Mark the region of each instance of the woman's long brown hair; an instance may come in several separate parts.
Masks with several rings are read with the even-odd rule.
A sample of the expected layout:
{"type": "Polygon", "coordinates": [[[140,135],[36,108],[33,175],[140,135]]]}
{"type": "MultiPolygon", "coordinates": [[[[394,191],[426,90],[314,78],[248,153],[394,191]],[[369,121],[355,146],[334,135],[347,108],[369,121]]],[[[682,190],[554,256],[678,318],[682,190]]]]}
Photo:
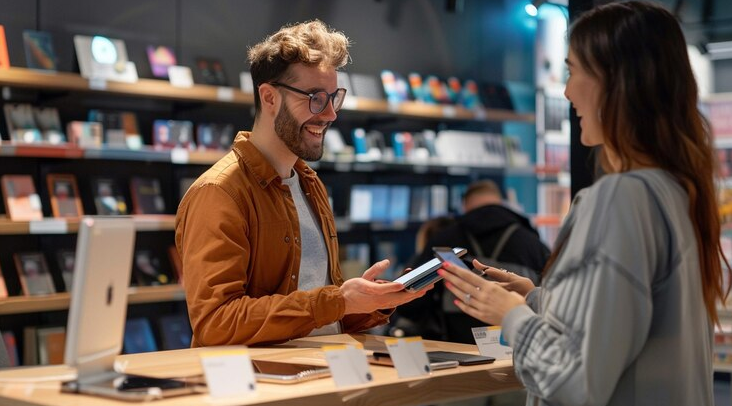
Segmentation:
{"type": "Polygon", "coordinates": [[[602,93],[599,111],[604,138],[603,168],[611,173],[629,171],[634,163],[662,168],[674,176],[689,196],[689,213],[695,232],[699,256],[703,295],[708,315],[714,323],[718,323],[717,302],[726,300],[730,286],[724,286],[722,261],[730,268],[720,246],[720,220],[714,182],[716,167],[709,127],[698,110],[698,89],[691,67],[684,38],[676,18],[662,7],[647,3],[633,1],[600,6],[581,16],[571,27],[569,45],[582,67],[601,82],[602,93]],[[609,147],[622,166],[613,171],[609,166],[606,154],[609,147]]]}

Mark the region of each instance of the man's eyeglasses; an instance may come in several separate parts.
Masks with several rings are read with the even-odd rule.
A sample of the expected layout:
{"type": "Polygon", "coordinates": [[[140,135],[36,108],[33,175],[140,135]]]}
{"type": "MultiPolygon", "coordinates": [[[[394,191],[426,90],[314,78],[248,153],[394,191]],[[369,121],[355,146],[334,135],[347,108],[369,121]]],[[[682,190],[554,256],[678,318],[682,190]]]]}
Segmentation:
{"type": "Polygon", "coordinates": [[[270,82],[269,84],[276,87],[280,87],[309,97],[309,107],[312,114],[318,114],[325,110],[329,101],[332,101],[332,105],[335,112],[339,111],[342,106],[346,93],[346,88],[338,88],[334,93],[328,93],[323,90],[311,93],[293,87],[279,82],[270,82]]]}

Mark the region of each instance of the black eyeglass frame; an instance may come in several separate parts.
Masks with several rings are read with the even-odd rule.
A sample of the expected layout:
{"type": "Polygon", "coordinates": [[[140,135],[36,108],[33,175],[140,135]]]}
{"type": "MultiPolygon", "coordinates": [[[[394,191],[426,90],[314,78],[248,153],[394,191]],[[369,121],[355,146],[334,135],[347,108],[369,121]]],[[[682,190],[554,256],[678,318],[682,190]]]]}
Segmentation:
{"type": "Polygon", "coordinates": [[[270,85],[283,88],[309,97],[309,109],[312,114],[319,114],[326,109],[328,103],[331,103],[335,112],[338,112],[341,108],[347,92],[347,89],[343,88],[338,88],[332,93],[322,90],[315,92],[308,92],[280,82],[269,82],[270,85]],[[327,94],[327,98],[321,109],[317,111],[312,107],[317,94],[327,94]],[[342,95],[338,101],[338,105],[336,105],[336,98],[339,94],[340,92],[342,95]]]}

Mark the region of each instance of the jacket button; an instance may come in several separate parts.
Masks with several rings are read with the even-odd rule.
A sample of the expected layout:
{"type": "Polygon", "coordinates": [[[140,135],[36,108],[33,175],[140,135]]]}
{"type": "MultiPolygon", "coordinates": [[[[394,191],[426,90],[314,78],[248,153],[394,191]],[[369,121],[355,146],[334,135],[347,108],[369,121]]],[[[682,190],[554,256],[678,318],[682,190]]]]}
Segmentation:
{"type": "Polygon", "coordinates": [[[263,180],[261,182],[260,180],[260,185],[262,186],[266,186],[266,182],[267,181],[263,180]]]}
{"type": "Polygon", "coordinates": [[[295,280],[296,279],[296,275],[292,274],[291,277],[292,280],[295,280]]]}
{"type": "Polygon", "coordinates": [[[289,236],[285,236],[284,241],[287,243],[291,242],[290,241],[290,237],[289,236]]]}

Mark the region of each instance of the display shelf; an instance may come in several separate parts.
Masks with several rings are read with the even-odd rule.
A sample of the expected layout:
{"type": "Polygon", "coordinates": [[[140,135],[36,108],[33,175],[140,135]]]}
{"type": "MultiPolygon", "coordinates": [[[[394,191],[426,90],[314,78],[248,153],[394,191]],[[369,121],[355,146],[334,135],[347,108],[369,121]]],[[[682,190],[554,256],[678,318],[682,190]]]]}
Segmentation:
{"type": "MultiPolygon", "coordinates": [[[[49,295],[33,297],[23,296],[19,296],[0,299],[0,315],[7,315],[51,311],[68,310],[70,301],[70,294],[66,292],[49,295]]],[[[185,294],[181,285],[163,285],[158,286],[130,287],[128,291],[128,304],[136,304],[185,300],[185,294]]]]}
{"type": "Polygon", "coordinates": [[[0,85],[39,89],[82,92],[101,92],[118,95],[171,100],[212,103],[253,104],[254,100],[253,95],[231,88],[222,88],[217,86],[201,85],[195,85],[186,88],[173,86],[167,81],[151,79],[140,79],[134,83],[107,81],[88,80],[75,73],[63,72],[43,72],[22,68],[12,67],[9,69],[0,71],[0,85]]]}
{"type": "MultiPolygon", "coordinates": [[[[205,85],[195,85],[186,88],[172,86],[168,81],[151,79],[140,79],[134,83],[88,80],[75,73],[63,72],[45,72],[15,67],[5,70],[0,70],[0,85],[28,88],[62,91],[87,92],[100,92],[125,96],[180,101],[211,103],[224,103],[238,105],[254,105],[254,95],[234,88],[205,85]]],[[[405,102],[391,105],[384,100],[375,100],[351,96],[349,102],[344,105],[343,110],[370,114],[389,115],[432,120],[469,120],[502,122],[506,121],[531,123],[535,121],[534,113],[517,113],[511,110],[489,109],[482,108],[470,110],[460,106],[444,105],[434,105],[416,102],[405,102]]]]}
{"type": "MultiPolygon", "coordinates": [[[[107,148],[81,148],[69,145],[19,144],[0,144],[0,156],[38,158],[123,160],[149,162],[166,162],[178,164],[212,165],[224,156],[228,152],[215,150],[205,151],[190,151],[181,149],[163,150],[156,150],[149,148],[138,150],[107,148]]],[[[457,164],[440,162],[439,158],[417,161],[402,160],[380,161],[363,161],[351,158],[332,160],[323,160],[308,163],[313,169],[340,172],[411,172],[419,174],[426,173],[449,174],[458,175],[472,173],[487,175],[500,175],[504,174],[523,175],[541,173],[541,170],[532,166],[524,167],[508,167],[472,164],[457,164]]]]}
{"type": "MultiPolygon", "coordinates": [[[[0,219],[0,235],[48,234],[72,234],[78,232],[79,224],[79,219],[46,218],[42,220],[32,221],[14,221],[7,219],[0,219]]],[[[136,231],[170,231],[174,230],[175,222],[175,215],[132,215],[136,231]]]]}

